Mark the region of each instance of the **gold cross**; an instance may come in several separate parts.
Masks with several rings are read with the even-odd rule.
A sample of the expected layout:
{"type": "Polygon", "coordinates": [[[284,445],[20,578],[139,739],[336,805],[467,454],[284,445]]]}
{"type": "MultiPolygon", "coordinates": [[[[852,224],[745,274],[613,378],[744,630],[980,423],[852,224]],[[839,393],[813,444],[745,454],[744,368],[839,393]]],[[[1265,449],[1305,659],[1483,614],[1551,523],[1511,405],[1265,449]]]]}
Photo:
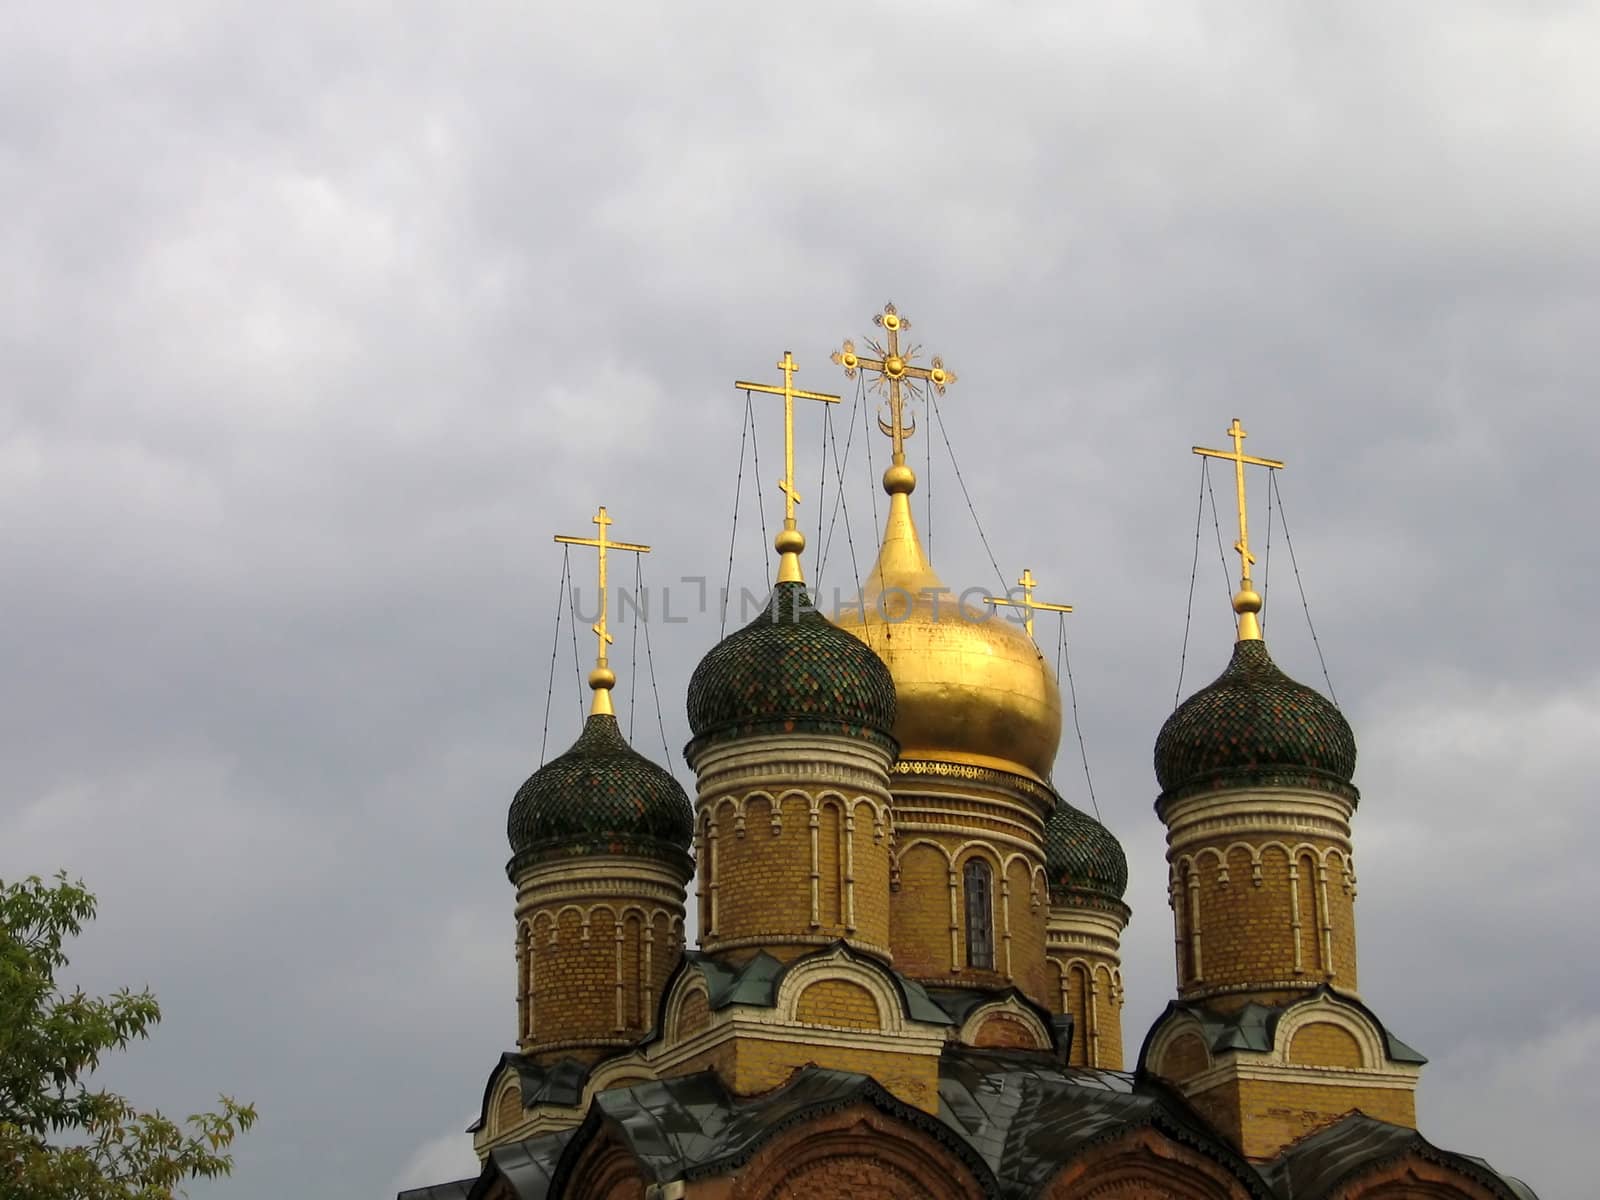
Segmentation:
{"type": "Polygon", "coordinates": [[[1027,633],[1031,640],[1034,635],[1034,611],[1046,611],[1062,613],[1070,613],[1074,611],[1072,606],[1036,601],[1031,597],[1037,582],[1029,569],[1025,569],[1017,584],[1022,591],[1022,597],[1020,601],[1008,598],[983,597],[984,602],[996,606],[1010,606],[1022,609],[1026,614],[1024,624],[1027,633]]]}
{"type": "Polygon", "coordinates": [[[796,389],[793,385],[792,375],[799,368],[788,350],[777,366],[785,375],[782,387],[737,380],[735,386],[748,392],[758,392],[783,396],[785,419],[785,475],[778,485],[785,496],[785,526],[775,539],[775,547],[781,555],[778,582],[803,582],[799,557],[805,546],[804,536],[798,529],[794,509],[801,499],[796,487],[794,472],[794,399],[806,399],[831,404],[840,403],[840,396],[796,389]]]}
{"type": "Polygon", "coordinates": [[[878,358],[866,358],[859,355],[852,341],[846,340],[840,350],[833,353],[831,360],[843,367],[847,378],[854,378],[859,368],[876,373],[873,388],[888,397],[889,420],[879,419],[880,430],[892,438],[893,464],[904,465],[904,439],[915,433],[915,419],[906,420],[901,383],[905,380],[914,397],[918,394],[912,381],[927,381],[942,396],[947,385],[957,382],[956,374],[944,366],[941,358],[934,356],[928,368],[910,365],[921,348],[913,346],[903,351],[899,345],[899,332],[911,329],[909,320],[899,315],[891,302],[874,319],[874,324],[886,330],[886,344],[881,345],[874,339],[868,339],[868,344],[878,358]]]}
{"type": "Polygon", "coordinates": [[[1258,617],[1262,602],[1252,585],[1251,567],[1255,560],[1249,549],[1245,473],[1245,464],[1262,466],[1274,470],[1284,468],[1285,462],[1245,455],[1241,447],[1247,434],[1236,416],[1226,432],[1235,445],[1232,451],[1221,451],[1195,446],[1193,452],[1202,456],[1230,460],[1235,464],[1239,534],[1235,547],[1241,558],[1241,588],[1234,598],[1233,606],[1239,617],[1238,630],[1239,641],[1261,639],[1258,617]]]}
{"type": "Polygon", "coordinates": [[[592,628],[598,639],[597,664],[587,681],[594,693],[591,715],[613,714],[610,692],[617,679],[609,667],[607,647],[615,641],[608,631],[608,589],[607,554],[610,549],[641,554],[650,552],[650,546],[611,540],[606,531],[613,523],[604,506],[600,506],[592,522],[598,526],[598,537],[588,538],[555,534],[554,541],[558,543],[593,547],[598,549],[599,620],[592,628]]]}

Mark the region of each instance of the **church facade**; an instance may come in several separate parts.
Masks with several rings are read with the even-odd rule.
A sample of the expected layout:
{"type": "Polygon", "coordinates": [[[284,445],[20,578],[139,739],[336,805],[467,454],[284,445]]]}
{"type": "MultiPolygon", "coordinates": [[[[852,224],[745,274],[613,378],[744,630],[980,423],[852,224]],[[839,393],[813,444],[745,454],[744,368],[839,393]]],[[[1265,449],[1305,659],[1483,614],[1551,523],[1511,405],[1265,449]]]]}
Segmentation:
{"type": "MultiPolygon", "coordinates": [[[[775,1200],[792,1197],[1288,1200],[1532,1200],[1532,1191],[1476,1158],[1435,1147],[1416,1128],[1414,1095],[1424,1058],[1388,1029],[1358,990],[1353,840],[1355,737],[1334,704],[1276,668],[1260,635],[1245,521],[1244,464],[1236,422],[1233,459],[1240,493],[1238,637],[1224,673],[1179,706],[1156,736],[1157,816],[1165,823],[1176,982],[1172,1003],[1130,1049],[1121,1022],[1127,860],[1115,837],[1051,786],[1063,715],[1057,679],[1033,642],[1030,591],[1026,623],[975,619],[947,594],[925,555],[909,502],[917,481],[904,455],[906,391],[954,381],[938,360],[922,369],[899,349],[904,319],[888,307],[870,359],[848,344],[835,361],[871,375],[889,399],[888,519],[861,601],[830,619],[815,609],[802,575],[793,483],[793,403],[791,358],[781,368],[788,435],[787,521],[777,538],[779,575],[764,613],[708,650],[687,687],[694,797],[626,743],[611,711],[603,597],[594,709],[574,747],[540,768],[514,796],[508,822],[515,901],[517,1044],[489,1073],[474,1134],[480,1175],[402,1194],[402,1200],[775,1200]],[[694,904],[699,945],[686,945],[687,905],[694,904]]],[[[600,511],[601,587],[607,550],[644,550],[610,540],[600,511]]]]}

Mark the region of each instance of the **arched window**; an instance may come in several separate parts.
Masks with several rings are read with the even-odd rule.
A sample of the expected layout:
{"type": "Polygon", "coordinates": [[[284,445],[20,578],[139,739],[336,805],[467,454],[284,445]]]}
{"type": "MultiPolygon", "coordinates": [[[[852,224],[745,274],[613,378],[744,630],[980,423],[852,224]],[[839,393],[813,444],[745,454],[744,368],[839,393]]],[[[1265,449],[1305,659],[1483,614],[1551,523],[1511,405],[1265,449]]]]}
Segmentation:
{"type": "Polygon", "coordinates": [[[994,969],[994,937],[992,873],[988,863],[975,856],[966,863],[963,874],[965,901],[967,963],[969,968],[990,970],[994,969]]]}

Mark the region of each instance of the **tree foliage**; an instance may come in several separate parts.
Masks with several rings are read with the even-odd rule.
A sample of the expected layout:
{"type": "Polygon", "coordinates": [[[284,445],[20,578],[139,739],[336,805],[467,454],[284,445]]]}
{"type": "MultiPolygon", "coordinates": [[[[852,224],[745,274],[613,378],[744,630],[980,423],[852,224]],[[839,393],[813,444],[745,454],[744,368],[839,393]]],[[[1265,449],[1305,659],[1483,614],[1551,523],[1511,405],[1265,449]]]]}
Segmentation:
{"type": "Polygon", "coordinates": [[[218,1112],[192,1115],[181,1125],[156,1111],[141,1112],[119,1095],[94,1088],[88,1080],[105,1054],[146,1037],[160,1019],[159,1003],[147,989],[136,994],[125,988],[103,999],[59,990],[55,976],[68,962],[62,945],[95,916],[95,897],[61,873],[49,884],[34,876],[20,883],[0,882],[0,1198],[13,1200],[171,1200],[188,1180],[228,1175],[233,1165],[228,1148],[256,1119],[255,1109],[222,1096],[218,1112]]]}

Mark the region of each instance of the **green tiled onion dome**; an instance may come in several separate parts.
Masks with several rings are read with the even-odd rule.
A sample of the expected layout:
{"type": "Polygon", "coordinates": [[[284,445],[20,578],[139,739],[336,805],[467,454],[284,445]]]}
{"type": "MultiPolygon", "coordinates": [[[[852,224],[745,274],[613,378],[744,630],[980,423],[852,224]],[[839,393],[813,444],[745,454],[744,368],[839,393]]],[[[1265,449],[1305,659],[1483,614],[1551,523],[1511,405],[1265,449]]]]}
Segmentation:
{"type": "Polygon", "coordinates": [[[872,649],[825,618],[814,607],[803,583],[782,581],[775,586],[767,607],[755,620],[723,639],[697,665],[688,687],[688,719],[694,738],[686,752],[692,757],[699,746],[750,734],[801,731],[843,734],[877,740],[893,748],[891,733],[896,710],[895,687],[888,668],[872,649]]]}
{"type": "Polygon", "coordinates": [[[1052,900],[1057,903],[1094,898],[1122,901],[1128,883],[1128,866],[1124,851],[1117,839],[1099,821],[1059,799],[1056,808],[1044,828],[1045,860],[1052,900]]]}
{"type": "Polygon", "coordinates": [[[613,714],[590,714],[579,738],[569,750],[540,767],[518,790],[508,813],[508,838],[514,855],[508,871],[514,876],[523,867],[545,859],[599,853],[636,854],[686,865],[693,834],[693,815],[686,793],[669,772],[633,750],[623,737],[613,714]]]}
{"type": "Polygon", "coordinates": [[[1288,678],[1272,661],[1261,639],[1237,641],[1230,663],[1220,677],[1182,703],[1163,725],[1154,747],[1154,766],[1163,797],[1240,786],[1308,786],[1357,798],[1351,783],[1356,761],[1356,743],[1349,725],[1335,705],[1315,690],[1288,678]]]}

